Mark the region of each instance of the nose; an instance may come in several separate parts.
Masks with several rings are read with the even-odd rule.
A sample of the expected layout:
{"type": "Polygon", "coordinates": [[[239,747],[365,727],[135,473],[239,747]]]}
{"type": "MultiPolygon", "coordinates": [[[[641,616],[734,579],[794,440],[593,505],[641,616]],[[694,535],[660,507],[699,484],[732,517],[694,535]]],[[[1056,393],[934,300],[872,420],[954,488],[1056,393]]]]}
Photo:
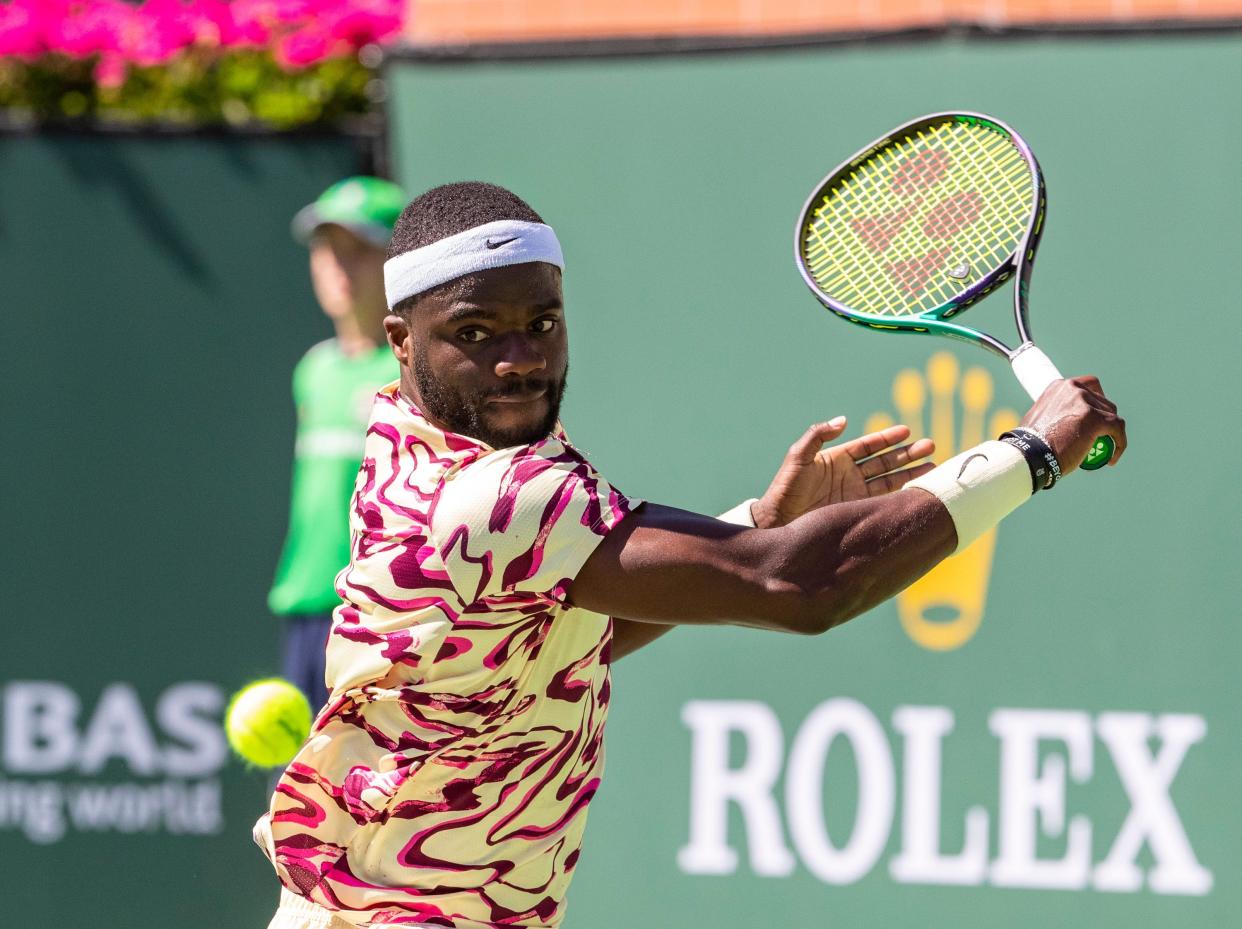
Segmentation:
{"type": "Polygon", "coordinates": [[[505,343],[495,364],[494,371],[498,377],[524,377],[547,368],[547,363],[543,353],[531,340],[516,336],[505,343]]]}

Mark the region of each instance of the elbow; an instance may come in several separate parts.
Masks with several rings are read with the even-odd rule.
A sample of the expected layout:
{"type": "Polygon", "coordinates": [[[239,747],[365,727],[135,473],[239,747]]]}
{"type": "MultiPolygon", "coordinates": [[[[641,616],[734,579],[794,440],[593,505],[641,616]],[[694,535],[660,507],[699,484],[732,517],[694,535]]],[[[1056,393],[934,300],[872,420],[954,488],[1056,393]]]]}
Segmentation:
{"type": "Polygon", "coordinates": [[[785,581],[773,581],[768,586],[768,600],[772,607],[767,619],[769,625],[780,631],[801,635],[821,635],[844,622],[854,614],[841,606],[847,600],[839,590],[817,587],[809,587],[785,581]]]}
{"type": "Polygon", "coordinates": [[[830,570],[802,571],[783,566],[768,574],[766,585],[772,610],[771,620],[777,629],[806,636],[822,634],[865,612],[873,603],[874,597],[867,580],[867,572],[858,570],[860,563],[857,559],[845,559],[830,570]]]}
{"type": "Polygon", "coordinates": [[[867,559],[849,553],[844,539],[838,537],[816,538],[811,545],[804,539],[786,534],[765,548],[758,559],[756,577],[763,589],[761,597],[764,626],[804,636],[823,634],[865,611],[869,602],[867,559]]]}

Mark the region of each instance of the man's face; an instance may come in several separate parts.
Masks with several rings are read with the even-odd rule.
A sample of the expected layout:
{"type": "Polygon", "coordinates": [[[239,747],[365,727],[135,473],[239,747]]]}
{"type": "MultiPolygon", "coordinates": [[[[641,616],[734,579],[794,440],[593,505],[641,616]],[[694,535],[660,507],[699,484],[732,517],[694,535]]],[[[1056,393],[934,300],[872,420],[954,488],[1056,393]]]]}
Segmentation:
{"type": "Polygon", "coordinates": [[[420,298],[409,312],[409,324],[400,316],[389,316],[386,322],[391,343],[402,365],[402,391],[431,420],[446,430],[476,438],[495,449],[531,443],[546,437],[555,426],[566,381],[568,358],[560,270],[548,263],[529,263],[484,271],[461,278],[420,298]]]}

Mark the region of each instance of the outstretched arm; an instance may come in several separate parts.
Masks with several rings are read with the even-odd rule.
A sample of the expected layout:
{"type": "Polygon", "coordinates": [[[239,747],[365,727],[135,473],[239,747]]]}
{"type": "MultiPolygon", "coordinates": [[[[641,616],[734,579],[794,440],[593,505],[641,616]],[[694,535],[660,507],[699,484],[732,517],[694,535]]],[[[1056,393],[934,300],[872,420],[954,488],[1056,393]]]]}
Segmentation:
{"type": "MultiPolygon", "coordinates": [[[[1015,472],[1012,459],[1000,475],[991,475],[988,456],[971,451],[953,460],[950,474],[939,469],[920,481],[920,489],[818,508],[774,529],[744,529],[675,509],[649,504],[641,506],[603,540],[573,581],[569,596],[578,606],[615,616],[659,623],[730,624],[813,634],[834,627],[897,593],[955,550],[961,525],[976,533],[988,519],[998,519],[1030,493],[1030,475],[1015,472]],[[991,517],[996,489],[1004,487],[1004,505],[991,517]]],[[[1117,458],[1125,449],[1125,426],[1093,377],[1056,382],[1035,404],[1023,421],[1044,436],[1067,474],[1074,469],[1098,434],[1109,434],[1117,440],[1117,458]]],[[[995,443],[1012,455],[1014,447],[995,443]]],[[[1016,465],[1026,468],[1019,454],[1016,465]]]]}
{"type": "MultiPolygon", "coordinates": [[[[839,437],[846,427],[846,417],[839,417],[812,426],[790,447],[762,499],[738,508],[720,519],[742,525],[776,528],[807,512],[834,503],[867,498],[895,490],[931,469],[930,463],[916,464],[935,450],[929,439],[902,446],[911,434],[906,426],[895,426],[825,449],[824,444],[839,437]]],[[[670,624],[614,618],[611,656],[614,662],[661,637],[674,627],[670,624]]]]}
{"type": "Polygon", "coordinates": [[[957,542],[954,527],[946,509],[930,494],[910,492],[818,509],[779,529],[746,529],[669,507],[644,503],[604,540],[581,569],[569,593],[575,605],[614,616],[667,624],[732,624],[799,633],[820,633],[870,608],[903,588],[950,553],[957,542]]]}

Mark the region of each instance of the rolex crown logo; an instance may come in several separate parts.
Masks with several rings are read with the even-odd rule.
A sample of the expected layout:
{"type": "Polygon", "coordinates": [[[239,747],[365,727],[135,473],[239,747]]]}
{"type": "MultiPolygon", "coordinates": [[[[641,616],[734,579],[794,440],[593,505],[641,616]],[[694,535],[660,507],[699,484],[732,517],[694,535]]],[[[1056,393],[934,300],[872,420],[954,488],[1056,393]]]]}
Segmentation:
{"type": "MultiPolygon", "coordinates": [[[[986,370],[975,366],[962,372],[955,354],[939,351],[928,360],[925,373],[909,368],[898,373],[893,382],[893,399],[898,419],[883,413],[874,414],[865,425],[868,433],[898,421],[909,424],[914,439],[929,435],[936,443],[936,462],[942,462],[963,450],[1010,429],[1019,423],[1018,413],[1004,408],[988,413],[993,399],[993,380],[986,370]]],[[[947,559],[896,597],[897,611],[904,630],[917,644],[932,650],[943,651],[959,648],[972,638],[982,621],[996,537],[994,528],[965,549],[947,559]]]]}

